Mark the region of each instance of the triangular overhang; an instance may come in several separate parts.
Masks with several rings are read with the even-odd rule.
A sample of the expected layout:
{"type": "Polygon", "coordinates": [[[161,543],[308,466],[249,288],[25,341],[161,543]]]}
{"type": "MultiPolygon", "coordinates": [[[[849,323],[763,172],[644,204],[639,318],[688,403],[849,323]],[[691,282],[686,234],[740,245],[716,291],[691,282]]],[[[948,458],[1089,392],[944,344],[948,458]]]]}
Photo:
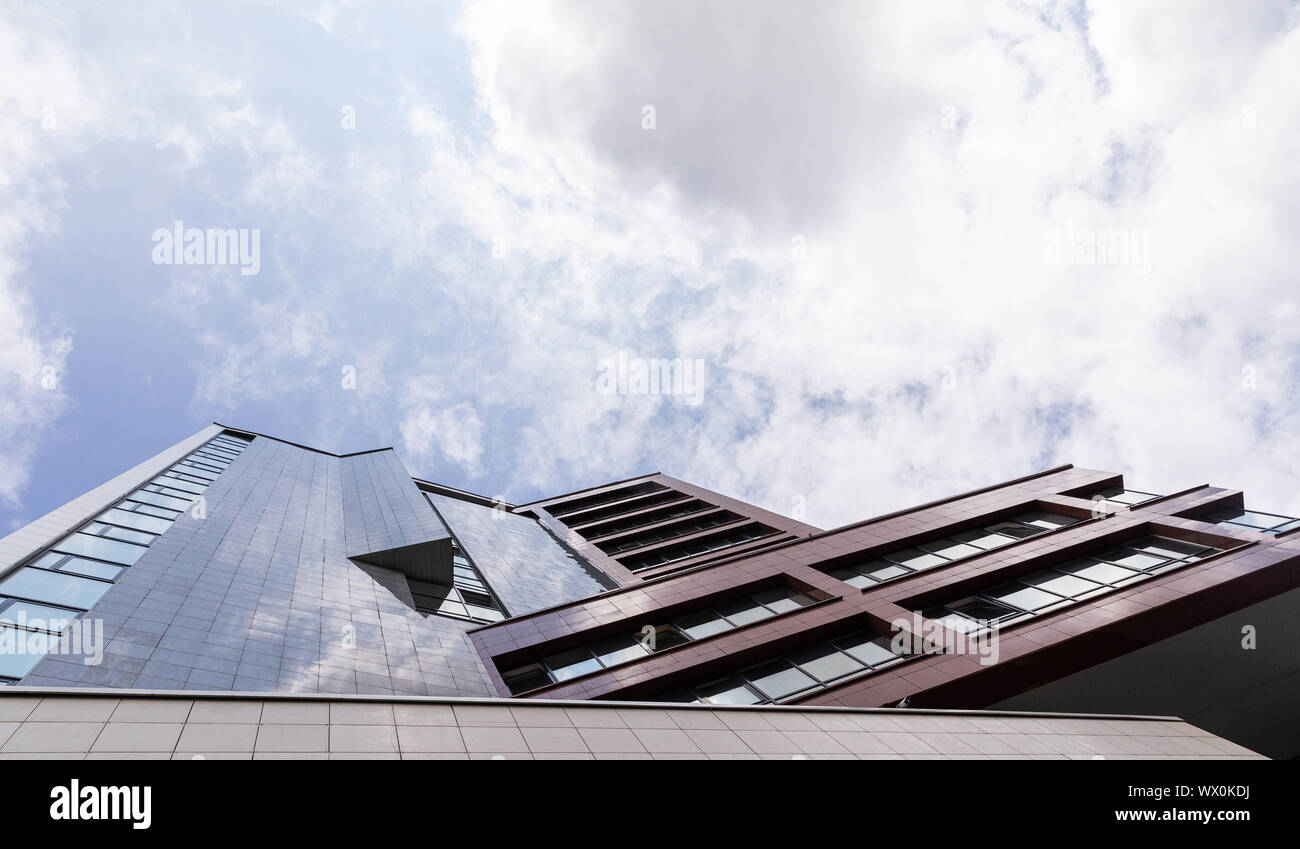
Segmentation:
{"type": "Polygon", "coordinates": [[[375,552],[351,556],[351,559],[371,565],[398,571],[415,580],[450,586],[453,578],[452,541],[449,535],[441,538],[424,541],[375,552]]]}

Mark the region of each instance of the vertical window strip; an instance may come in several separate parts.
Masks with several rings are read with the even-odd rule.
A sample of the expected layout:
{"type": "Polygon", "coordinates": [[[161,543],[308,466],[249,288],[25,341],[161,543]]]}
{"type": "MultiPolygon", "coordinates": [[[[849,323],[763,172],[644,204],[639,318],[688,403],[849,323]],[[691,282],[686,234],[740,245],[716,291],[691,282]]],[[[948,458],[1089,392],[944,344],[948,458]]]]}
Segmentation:
{"type": "Polygon", "coordinates": [[[13,631],[6,636],[8,646],[23,640],[22,651],[0,652],[0,685],[13,685],[26,675],[57,641],[58,635],[93,606],[128,568],[138,561],[150,546],[248,446],[249,440],[221,433],[166,470],[0,579],[0,631],[13,631]]]}

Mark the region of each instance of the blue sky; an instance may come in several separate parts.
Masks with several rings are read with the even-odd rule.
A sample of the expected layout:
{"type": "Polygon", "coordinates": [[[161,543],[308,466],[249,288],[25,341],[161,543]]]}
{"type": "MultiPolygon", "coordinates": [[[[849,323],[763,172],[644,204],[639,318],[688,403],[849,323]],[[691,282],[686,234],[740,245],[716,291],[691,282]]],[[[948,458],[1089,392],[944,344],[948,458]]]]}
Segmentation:
{"type": "Polygon", "coordinates": [[[1172,17],[1157,3],[966,4],[956,12],[922,3],[715,3],[144,3],[110,10],[83,3],[9,3],[0,14],[0,226],[0,529],[16,528],[215,419],[339,452],[394,445],[415,475],[519,502],[657,469],[829,526],[1065,462],[1123,471],[1137,487],[1164,492],[1206,482],[1245,489],[1251,507],[1297,513],[1297,283],[1291,239],[1300,221],[1298,13],[1293,3],[1211,4],[1172,17]],[[154,264],[152,234],[178,220],[197,228],[257,228],[261,252],[256,276],[232,266],[154,264]],[[596,384],[601,362],[619,357],[700,364],[703,392],[607,394],[596,384]],[[1125,248],[1109,257],[1045,252],[1069,234],[1125,248]]]}

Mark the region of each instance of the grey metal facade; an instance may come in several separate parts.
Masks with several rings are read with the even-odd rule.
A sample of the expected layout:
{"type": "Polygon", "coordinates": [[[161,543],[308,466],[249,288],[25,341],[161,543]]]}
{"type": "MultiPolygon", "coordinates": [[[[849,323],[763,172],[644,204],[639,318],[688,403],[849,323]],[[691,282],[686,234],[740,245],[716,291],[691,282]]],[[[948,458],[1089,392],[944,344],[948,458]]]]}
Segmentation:
{"type": "Polygon", "coordinates": [[[101,663],[88,666],[80,656],[50,653],[21,680],[22,685],[179,690],[442,696],[490,696],[496,694],[466,633],[481,623],[416,612],[402,572],[349,557],[456,536],[512,616],[583,597],[615,585],[529,519],[438,494],[426,499],[391,449],[342,457],[259,436],[205,491],[205,516],[183,514],[82,618],[103,621],[105,644],[101,663]]]}

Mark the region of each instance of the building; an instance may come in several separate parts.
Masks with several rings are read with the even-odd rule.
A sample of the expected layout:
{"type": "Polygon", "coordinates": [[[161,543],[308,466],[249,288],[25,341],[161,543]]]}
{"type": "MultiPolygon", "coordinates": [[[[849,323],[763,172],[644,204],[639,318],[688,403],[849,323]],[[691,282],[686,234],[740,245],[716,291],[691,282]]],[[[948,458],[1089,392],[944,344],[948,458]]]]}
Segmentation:
{"type": "MultiPolygon", "coordinates": [[[[1243,493],[1204,486],[1161,496],[1127,490],[1119,474],[1063,467],[837,529],[822,530],[659,473],[516,506],[411,477],[390,448],[342,456],[215,424],[0,540],[0,679],[0,720],[16,723],[0,752],[122,753],[114,739],[169,739],[174,756],[205,747],[195,711],[245,717],[234,725],[328,727],[261,748],[262,731],[228,751],[239,753],[430,753],[402,743],[440,737],[427,727],[458,727],[459,755],[597,753],[614,735],[585,735],[573,718],[647,732],[669,754],[783,756],[841,752],[875,755],[1107,757],[1295,756],[1300,535],[1300,520],[1244,510],[1243,493]],[[347,715],[391,717],[371,749],[349,736],[347,715]],[[161,737],[115,729],[119,710],[169,727],[161,737]],[[753,744],[685,731],[760,732],[753,744]],[[509,728],[470,748],[477,727],[509,728]],[[796,742],[795,726],[829,737],[796,742]],[[574,735],[525,731],[572,725],[574,735]]],[[[635,741],[613,755],[655,754],[639,731],[635,741]]]]}

